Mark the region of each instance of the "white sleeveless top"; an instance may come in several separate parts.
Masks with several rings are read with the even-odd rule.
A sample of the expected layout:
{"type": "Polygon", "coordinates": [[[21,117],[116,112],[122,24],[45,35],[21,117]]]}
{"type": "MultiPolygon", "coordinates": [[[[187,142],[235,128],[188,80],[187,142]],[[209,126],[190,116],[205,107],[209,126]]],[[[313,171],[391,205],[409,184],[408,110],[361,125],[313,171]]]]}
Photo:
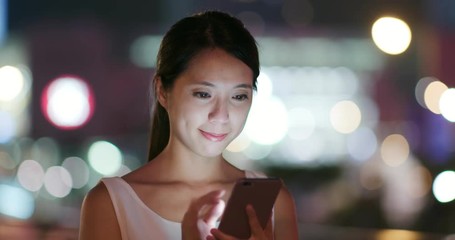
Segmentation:
{"type": "MultiPolygon", "coordinates": [[[[138,240],[149,239],[172,240],[181,239],[181,223],[168,220],[159,215],[147,206],[145,204],[138,196],[131,186],[120,177],[102,178],[101,180],[108,190],[119,224],[122,240],[138,240]]],[[[245,171],[246,178],[257,178],[266,177],[263,174],[250,171],[245,171]]]]}

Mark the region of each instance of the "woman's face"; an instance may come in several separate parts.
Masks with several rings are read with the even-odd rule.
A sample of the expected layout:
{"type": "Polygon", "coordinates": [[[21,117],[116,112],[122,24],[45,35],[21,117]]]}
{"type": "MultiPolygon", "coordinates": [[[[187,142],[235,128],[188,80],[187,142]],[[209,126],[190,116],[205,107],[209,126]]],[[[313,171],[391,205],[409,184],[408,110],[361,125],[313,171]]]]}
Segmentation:
{"type": "Polygon", "coordinates": [[[207,49],[195,56],[191,61],[188,67],[176,80],[170,91],[160,93],[160,102],[168,111],[171,129],[170,136],[170,144],[187,149],[201,156],[208,157],[218,156],[234,138],[238,136],[242,130],[252,103],[252,86],[253,72],[246,64],[221,49],[207,49]]]}

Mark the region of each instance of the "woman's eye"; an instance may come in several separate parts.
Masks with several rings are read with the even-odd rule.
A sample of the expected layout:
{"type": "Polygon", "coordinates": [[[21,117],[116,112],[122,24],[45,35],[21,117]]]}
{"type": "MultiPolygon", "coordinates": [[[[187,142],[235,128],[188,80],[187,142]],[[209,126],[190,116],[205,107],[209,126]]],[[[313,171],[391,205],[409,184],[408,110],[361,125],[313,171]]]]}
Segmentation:
{"type": "Polygon", "coordinates": [[[193,96],[200,98],[209,98],[210,96],[210,94],[206,92],[195,92],[194,91],[193,96]]]}
{"type": "Polygon", "coordinates": [[[237,100],[241,101],[246,100],[248,99],[248,95],[246,94],[239,94],[241,95],[236,95],[233,97],[236,101],[237,100]]]}

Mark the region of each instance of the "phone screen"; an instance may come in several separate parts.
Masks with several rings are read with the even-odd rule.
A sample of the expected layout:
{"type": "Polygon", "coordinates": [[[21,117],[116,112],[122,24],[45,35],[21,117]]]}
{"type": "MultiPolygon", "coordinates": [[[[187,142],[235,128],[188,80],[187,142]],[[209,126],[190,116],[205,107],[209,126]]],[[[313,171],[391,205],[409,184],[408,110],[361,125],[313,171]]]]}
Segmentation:
{"type": "Polygon", "coordinates": [[[242,178],[237,181],[234,187],[231,195],[228,201],[219,226],[220,230],[225,233],[241,239],[246,239],[250,237],[250,228],[246,211],[246,206],[251,203],[257,215],[259,222],[263,229],[265,228],[271,216],[274,203],[282,186],[282,181],[278,178],[242,178]]]}

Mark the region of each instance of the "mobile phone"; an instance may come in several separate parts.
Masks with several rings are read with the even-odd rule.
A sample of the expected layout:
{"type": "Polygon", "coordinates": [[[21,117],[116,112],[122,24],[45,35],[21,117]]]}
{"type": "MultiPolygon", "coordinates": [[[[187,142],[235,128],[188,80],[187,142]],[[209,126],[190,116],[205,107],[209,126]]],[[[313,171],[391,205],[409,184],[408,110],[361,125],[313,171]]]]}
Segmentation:
{"type": "Polygon", "coordinates": [[[225,233],[240,239],[246,239],[250,237],[250,226],[248,221],[248,217],[246,213],[246,207],[248,204],[252,205],[258,218],[259,222],[263,229],[265,228],[271,216],[273,206],[282,186],[282,180],[279,178],[243,178],[238,180],[235,184],[230,197],[223,212],[218,229],[225,233]]]}

